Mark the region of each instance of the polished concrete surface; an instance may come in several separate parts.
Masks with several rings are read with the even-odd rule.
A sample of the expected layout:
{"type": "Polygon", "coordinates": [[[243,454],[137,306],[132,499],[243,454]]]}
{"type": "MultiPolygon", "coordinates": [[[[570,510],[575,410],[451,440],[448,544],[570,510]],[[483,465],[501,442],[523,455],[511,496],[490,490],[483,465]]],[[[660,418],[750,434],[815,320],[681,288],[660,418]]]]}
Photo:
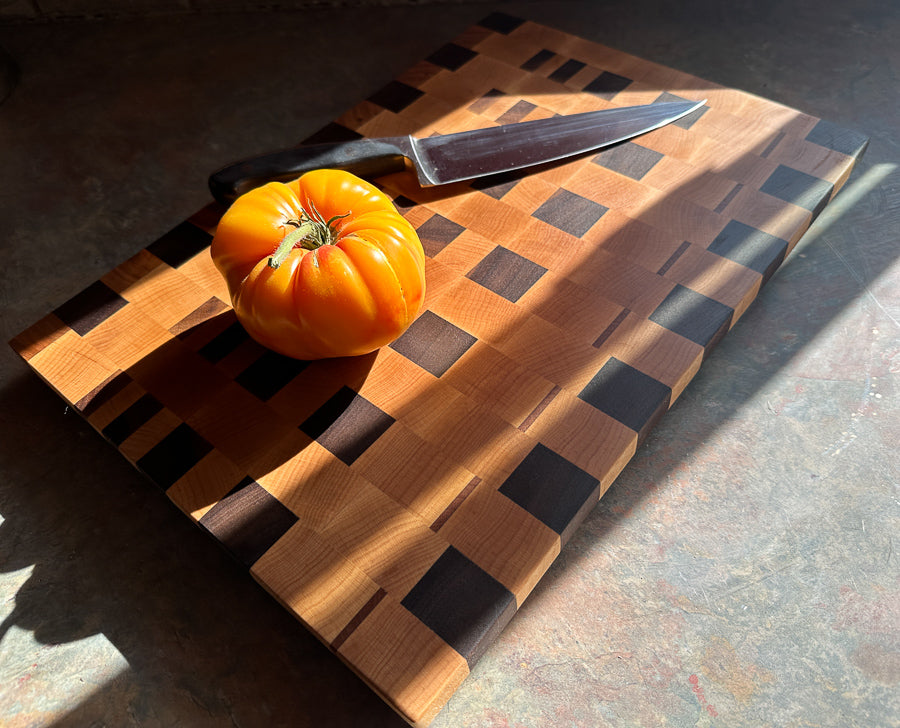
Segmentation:
{"type": "MultiPolygon", "coordinates": [[[[803,2],[616,0],[605,2],[428,3],[270,12],[197,13],[145,19],[0,25],[0,261],[0,333],[6,341],[205,204],[207,173],[235,158],[297,142],[494,9],[527,17],[717,82],[779,101],[871,136],[868,153],[851,178],[586,521],[522,609],[432,725],[442,728],[470,726],[900,726],[900,542],[898,375],[900,371],[900,7],[889,0],[803,2]]],[[[0,348],[0,726],[106,726],[400,726],[405,724],[49,390],[7,347],[0,348]]]]}

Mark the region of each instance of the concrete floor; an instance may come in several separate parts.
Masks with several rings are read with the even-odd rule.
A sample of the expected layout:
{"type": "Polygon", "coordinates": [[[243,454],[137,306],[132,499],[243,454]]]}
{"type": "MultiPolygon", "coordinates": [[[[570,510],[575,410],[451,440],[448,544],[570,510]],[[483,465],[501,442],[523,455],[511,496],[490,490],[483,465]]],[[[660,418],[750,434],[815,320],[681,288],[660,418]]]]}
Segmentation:
{"type": "MultiPolygon", "coordinates": [[[[0,91],[10,93],[0,106],[0,333],[6,341],[206,203],[206,175],[224,162],[301,140],[493,9],[527,17],[708,79],[770,98],[871,136],[869,151],[850,181],[644,445],[509,626],[433,724],[437,728],[472,726],[900,726],[900,576],[897,382],[900,369],[900,6],[890,0],[849,2],[612,0],[605,2],[438,3],[271,12],[211,13],[129,20],[0,25],[0,91]]],[[[238,568],[4,347],[0,357],[0,724],[11,728],[107,726],[400,726],[404,723],[238,568]]]]}

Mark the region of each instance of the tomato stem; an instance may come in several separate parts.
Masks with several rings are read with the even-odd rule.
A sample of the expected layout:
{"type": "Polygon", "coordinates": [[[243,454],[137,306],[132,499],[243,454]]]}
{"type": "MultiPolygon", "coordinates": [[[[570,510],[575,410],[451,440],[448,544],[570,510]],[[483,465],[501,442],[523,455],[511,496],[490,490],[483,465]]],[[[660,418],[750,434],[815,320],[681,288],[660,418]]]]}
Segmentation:
{"type": "Polygon", "coordinates": [[[335,243],[337,238],[337,231],[334,224],[336,220],[349,216],[349,212],[342,215],[335,215],[326,222],[313,205],[313,212],[311,216],[305,209],[301,211],[299,219],[289,219],[284,223],[295,228],[286,234],[273,254],[268,260],[269,267],[276,269],[284,262],[291,251],[298,245],[307,250],[314,250],[324,245],[330,245],[335,243]]]}
{"type": "Polygon", "coordinates": [[[307,236],[312,232],[313,227],[312,223],[300,224],[293,230],[286,234],[273,255],[269,257],[268,262],[269,267],[276,269],[284,262],[290,252],[298,243],[302,243],[307,236]]]}

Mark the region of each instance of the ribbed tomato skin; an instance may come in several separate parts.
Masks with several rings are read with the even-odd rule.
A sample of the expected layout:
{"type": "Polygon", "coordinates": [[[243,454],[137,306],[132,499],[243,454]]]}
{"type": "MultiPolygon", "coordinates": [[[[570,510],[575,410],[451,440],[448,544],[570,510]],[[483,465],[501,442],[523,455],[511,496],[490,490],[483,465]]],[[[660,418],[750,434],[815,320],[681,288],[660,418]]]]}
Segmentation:
{"type": "Polygon", "coordinates": [[[305,360],[366,354],[400,337],[421,310],[425,292],[425,254],[415,229],[399,214],[389,198],[371,184],[345,171],[316,169],[289,183],[271,182],[238,198],[220,220],[211,245],[212,260],[226,280],[236,317],[251,336],[265,346],[284,355],[305,360]],[[269,260],[287,235],[297,228],[304,216],[332,222],[333,240],[311,250],[296,244],[277,268],[270,267],[269,260]]]}

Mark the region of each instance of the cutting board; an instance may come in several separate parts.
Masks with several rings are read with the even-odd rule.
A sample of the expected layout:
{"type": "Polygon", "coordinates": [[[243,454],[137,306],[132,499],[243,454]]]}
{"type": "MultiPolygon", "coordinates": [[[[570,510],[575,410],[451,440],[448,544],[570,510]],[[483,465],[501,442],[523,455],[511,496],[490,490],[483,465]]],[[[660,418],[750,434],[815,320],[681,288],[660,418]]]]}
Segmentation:
{"type": "Polygon", "coordinates": [[[208,247],[222,208],[211,204],[68,300],[10,342],[27,364],[191,518],[226,547],[269,592],[414,726],[430,722],[527,597],[576,528],[631,458],[649,431],[683,391],[717,342],[733,327],[809,226],[846,180],[867,142],[863,136],[797,111],[509,15],[493,14],[327,126],[310,141],[449,132],[598,109],[677,99],[706,100],[702,108],[676,123],[596,154],[522,173],[424,190],[406,173],[377,180],[420,234],[427,256],[426,309],[399,340],[368,356],[310,363],[283,358],[254,343],[235,320],[224,283],[211,264],[208,247]]]}

